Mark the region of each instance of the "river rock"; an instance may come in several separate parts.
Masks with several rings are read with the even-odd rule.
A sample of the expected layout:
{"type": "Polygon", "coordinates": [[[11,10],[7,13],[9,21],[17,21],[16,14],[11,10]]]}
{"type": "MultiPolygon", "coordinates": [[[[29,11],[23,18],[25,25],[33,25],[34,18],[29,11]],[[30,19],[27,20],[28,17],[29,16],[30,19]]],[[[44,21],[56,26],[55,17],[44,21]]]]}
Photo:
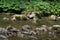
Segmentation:
{"type": "Polygon", "coordinates": [[[0,26],[0,34],[6,34],[7,32],[8,31],[4,28],[1,28],[0,26]]]}
{"type": "Polygon", "coordinates": [[[34,17],[32,23],[37,23],[38,19],[37,17],[34,17]]]}
{"type": "Polygon", "coordinates": [[[9,37],[10,35],[15,36],[16,36],[19,31],[20,30],[10,25],[6,28],[8,32],[9,37]]]}
{"type": "Polygon", "coordinates": [[[28,30],[32,28],[28,25],[24,25],[23,27],[22,25],[22,30],[25,31],[30,31],[28,30]]]}
{"type": "Polygon", "coordinates": [[[16,21],[16,18],[14,17],[10,19],[13,21],[16,21]]]}
{"type": "Polygon", "coordinates": [[[60,29],[60,25],[53,25],[52,28],[53,26],[53,30],[58,31],[60,29]]]}
{"type": "Polygon", "coordinates": [[[34,12],[33,12],[29,14],[27,14],[27,17],[30,19],[32,19],[36,16],[34,12]]]}
{"type": "Polygon", "coordinates": [[[49,18],[50,20],[54,20],[55,21],[57,17],[56,15],[53,15],[49,16],[49,18]]]}
{"type": "Polygon", "coordinates": [[[60,17],[57,17],[57,20],[60,20],[60,17]]]}
{"type": "Polygon", "coordinates": [[[41,27],[41,31],[42,30],[45,32],[47,32],[47,26],[46,25],[42,25],[41,27]]]}
{"type": "Polygon", "coordinates": [[[53,27],[56,27],[60,28],[60,25],[53,25],[53,27]]]}
{"type": "Polygon", "coordinates": [[[42,31],[43,32],[47,32],[47,26],[46,25],[42,25],[42,26],[38,28],[37,26],[36,30],[37,32],[42,31]]]}
{"type": "Polygon", "coordinates": [[[24,30],[23,34],[30,35],[36,35],[36,32],[32,30],[27,32],[25,31],[24,30]]]}
{"type": "Polygon", "coordinates": [[[48,27],[48,30],[51,31],[52,31],[52,28],[54,27],[48,27]]]}
{"type": "Polygon", "coordinates": [[[20,31],[16,28],[10,25],[6,28],[8,31],[18,31],[16,32],[20,31]]]}
{"type": "Polygon", "coordinates": [[[8,40],[6,36],[0,35],[0,40],[8,40]]]}
{"type": "Polygon", "coordinates": [[[37,40],[38,38],[34,36],[27,36],[32,39],[30,40],[37,40]]]}
{"type": "Polygon", "coordinates": [[[36,35],[36,32],[32,30],[29,32],[29,33],[33,35],[36,35]]]}
{"type": "Polygon", "coordinates": [[[27,17],[24,15],[22,14],[18,15],[20,14],[16,14],[14,15],[13,15],[11,20],[14,21],[16,21],[27,20],[27,17]]]}
{"type": "Polygon", "coordinates": [[[24,38],[24,34],[23,34],[20,32],[18,32],[17,36],[21,38],[24,38]]]}
{"type": "Polygon", "coordinates": [[[8,21],[9,19],[10,18],[4,17],[3,20],[8,21]]]}

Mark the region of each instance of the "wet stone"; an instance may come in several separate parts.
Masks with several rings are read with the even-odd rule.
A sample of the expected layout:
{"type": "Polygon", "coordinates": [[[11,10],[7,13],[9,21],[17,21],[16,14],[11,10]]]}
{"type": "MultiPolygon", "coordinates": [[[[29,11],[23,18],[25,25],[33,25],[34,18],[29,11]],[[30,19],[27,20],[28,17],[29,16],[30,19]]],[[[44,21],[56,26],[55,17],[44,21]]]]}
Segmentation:
{"type": "Polygon", "coordinates": [[[7,32],[8,31],[4,28],[0,28],[0,34],[6,34],[7,32]]]}
{"type": "Polygon", "coordinates": [[[18,29],[10,25],[6,28],[8,32],[7,35],[10,36],[16,36],[19,31],[18,29]]]}
{"type": "Polygon", "coordinates": [[[18,32],[17,36],[21,38],[24,38],[24,34],[23,34],[20,32],[18,32]]]}
{"type": "Polygon", "coordinates": [[[55,21],[57,17],[56,15],[53,15],[49,16],[49,19],[55,21]]]}
{"type": "Polygon", "coordinates": [[[28,30],[32,28],[28,25],[24,25],[23,27],[22,25],[22,31],[30,31],[28,30]]]}
{"type": "Polygon", "coordinates": [[[0,40],[8,40],[6,36],[0,35],[0,40]]]}
{"type": "Polygon", "coordinates": [[[8,21],[9,19],[10,18],[4,17],[3,20],[8,21]]]}

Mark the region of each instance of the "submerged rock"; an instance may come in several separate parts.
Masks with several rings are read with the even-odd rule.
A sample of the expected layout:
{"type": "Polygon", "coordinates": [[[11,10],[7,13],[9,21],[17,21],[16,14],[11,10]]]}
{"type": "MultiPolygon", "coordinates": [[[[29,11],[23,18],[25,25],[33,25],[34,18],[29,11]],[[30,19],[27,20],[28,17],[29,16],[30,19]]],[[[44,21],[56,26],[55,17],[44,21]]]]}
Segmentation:
{"type": "Polygon", "coordinates": [[[8,21],[9,19],[10,18],[4,17],[3,20],[8,21]]]}
{"type": "Polygon", "coordinates": [[[37,40],[38,38],[34,36],[27,36],[33,40],[37,40]]]}

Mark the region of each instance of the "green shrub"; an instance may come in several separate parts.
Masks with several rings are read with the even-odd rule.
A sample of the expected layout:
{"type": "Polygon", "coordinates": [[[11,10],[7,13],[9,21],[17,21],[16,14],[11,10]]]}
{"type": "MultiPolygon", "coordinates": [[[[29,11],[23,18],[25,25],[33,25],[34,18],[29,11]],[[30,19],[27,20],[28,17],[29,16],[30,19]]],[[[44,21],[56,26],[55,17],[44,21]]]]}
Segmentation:
{"type": "Polygon", "coordinates": [[[30,3],[29,1],[28,3],[29,0],[0,0],[0,11],[10,11],[15,12],[11,10],[17,10],[17,13],[19,10],[19,12],[23,11],[21,12],[26,11],[28,10],[32,12],[33,11],[38,11],[43,14],[60,14],[60,1],[58,0],[50,2],[50,0],[30,0],[30,3]]]}

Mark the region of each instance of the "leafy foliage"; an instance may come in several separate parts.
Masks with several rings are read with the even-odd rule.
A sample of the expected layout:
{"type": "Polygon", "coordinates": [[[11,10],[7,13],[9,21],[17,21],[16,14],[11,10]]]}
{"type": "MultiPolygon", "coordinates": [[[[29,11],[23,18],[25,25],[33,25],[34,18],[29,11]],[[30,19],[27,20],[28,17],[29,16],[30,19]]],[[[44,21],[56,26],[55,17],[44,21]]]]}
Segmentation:
{"type": "Polygon", "coordinates": [[[58,1],[60,0],[55,1],[57,0],[54,1],[54,0],[51,2],[51,0],[0,0],[0,12],[1,10],[6,11],[11,11],[13,8],[13,10],[22,11],[20,10],[24,11],[22,10],[28,11],[26,10],[33,11],[40,11],[38,12],[43,13],[47,14],[45,13],[50,14],[60,14],[60,3],[58,1]]]}

